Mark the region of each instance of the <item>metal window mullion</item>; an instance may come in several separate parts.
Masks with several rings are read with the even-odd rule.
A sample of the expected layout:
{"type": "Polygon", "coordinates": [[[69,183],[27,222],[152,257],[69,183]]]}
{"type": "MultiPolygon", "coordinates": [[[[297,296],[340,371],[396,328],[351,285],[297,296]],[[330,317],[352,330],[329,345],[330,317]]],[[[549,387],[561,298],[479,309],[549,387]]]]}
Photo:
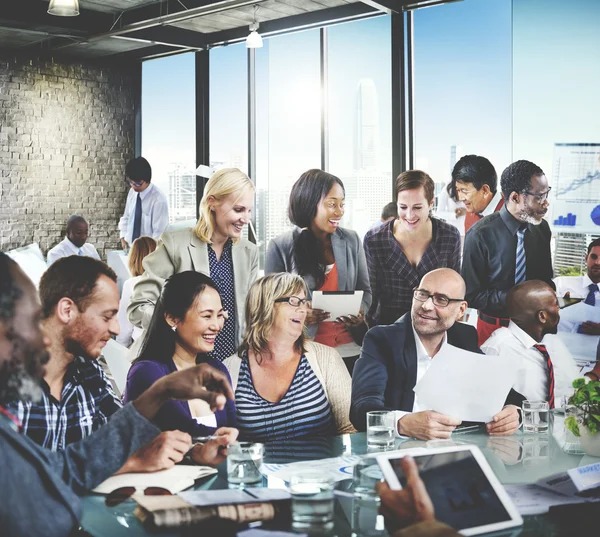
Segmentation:
{"type": "MultiPolygon", "coordinates": [[[[248,86],[248,175],[255,185],[257,184],[256,171],[256,164],[257,160],[256,151],[256,49],[249,47],[247,56],[248,64],[248,78],[247,82],[248,86]]],[[[252,229],[256,230],[256,196],[254,201],[252,221],[253,227],[252,229]]],[[[256,243],[259,241],[253,232],[251,237],[249,233],[249,240],[256,243]]]]}
{"type": "Polygon", "coordinates": [[[328,84],[328,29],[324,27],[320,29],[320,71],[321,93],[321,169],[325,171],[329,171],[329,110],[328,93],[329,89],[328,84]]]}

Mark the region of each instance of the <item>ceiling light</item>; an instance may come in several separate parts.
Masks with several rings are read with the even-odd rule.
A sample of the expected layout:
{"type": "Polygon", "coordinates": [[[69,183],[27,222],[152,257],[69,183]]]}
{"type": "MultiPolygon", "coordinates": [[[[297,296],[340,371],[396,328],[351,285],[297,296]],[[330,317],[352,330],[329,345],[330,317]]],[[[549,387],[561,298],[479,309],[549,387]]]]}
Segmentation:
{"type": "Polygon", "coordinates": [[[57,16],[66,16],[64,17],[79,16],[79,0],[50,0],[48,11],[49,14],[57,16]]]}
{"type": "Polygon", "coordinates": [[[259,27],[259,24],[256,20],[256,13],[258,9],[258,5],[255,5],[254,8],[253,23],[249,26],[250,32],[246,39],[246,47],[250,49],[257,48],[261,48],[263,45],[262,37],[260,35],[257,31],[259,27]]]}

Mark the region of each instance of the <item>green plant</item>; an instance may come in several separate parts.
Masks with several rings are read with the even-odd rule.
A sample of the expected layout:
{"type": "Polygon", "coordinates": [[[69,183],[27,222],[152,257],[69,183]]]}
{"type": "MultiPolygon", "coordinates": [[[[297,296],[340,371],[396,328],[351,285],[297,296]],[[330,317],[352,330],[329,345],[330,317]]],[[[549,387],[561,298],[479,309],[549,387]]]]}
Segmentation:
{"type": "Polygon", "coordinates": [[[579,276],[583,273],[580,266],[573,266],[571,267],[563,268],[559,269],[559,276],[579,276]]]}
{"type": "MultiPolygon", "coordinates": [[[[582,411],[582,423],[592,435],[596,433],[600,430],[600,381],[592,381],[586,382],[585,378],[580,378],[573,381],[572,387],[577,391],[569,398],[569,403],[582,411]]],[[[565,419],[565,425],[575,436],[580,437],[579,425],[576,418],[573,415],[565,419]]]]}

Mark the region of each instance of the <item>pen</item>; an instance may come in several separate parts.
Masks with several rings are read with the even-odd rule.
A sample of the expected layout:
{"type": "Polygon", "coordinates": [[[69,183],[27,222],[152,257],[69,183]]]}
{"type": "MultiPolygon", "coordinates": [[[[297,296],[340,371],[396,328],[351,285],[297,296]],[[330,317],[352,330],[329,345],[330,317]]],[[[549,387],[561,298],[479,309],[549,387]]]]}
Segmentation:
{"type": "Polygon", "coordinates": [[[207,436],[203,436],[193,437],[192,439],[193,443],[205,443],[220,438],[226,435],[211,435],[207,436]]]}

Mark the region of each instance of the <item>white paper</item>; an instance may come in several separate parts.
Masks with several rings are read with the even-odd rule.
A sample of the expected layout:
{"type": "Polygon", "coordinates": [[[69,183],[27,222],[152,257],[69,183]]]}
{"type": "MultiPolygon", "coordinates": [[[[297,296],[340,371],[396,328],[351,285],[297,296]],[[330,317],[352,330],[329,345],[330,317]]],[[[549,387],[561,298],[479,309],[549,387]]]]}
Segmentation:
{"type": "Polygon", "coordinates": [[[600,487],[600,462],[568,470],[568,474],[576,488],[580,492],[590,489],[600,487]]]}
{"type": "Polygon", "coordinates": [[[291,498],[290,494],[287,490],[253,487],[249,489],[225,489],[215,490],[185,491],[178,494],[181,498],[190,504],[196,506],[226,505],[247,503],[266,502],[281,500],[286,500],[291,498]]]}
{"type": "Polygon", "coordinates": [[[345,293],[325,294],[321,291],[314,291],[312,295],[312,309],[321,309],[330,313],[332,321],[341,316],[353,315],[358,316],[363,295],[363,290],[356,291],[345,293]]]}
{"type": "Polygon", "coordinates": [[[260,472],[264,475],[278,478],[288,483],[292,475],[296,475],[305,472],[319,472],[325,477],[337,481],[352,478],[353,474],[353,466],[357,463],[360,458],[359,456],[342,456],[338,457],[311,461],[306,461],[284,464],[263,464],[260,472]]]}
{"type": "Polygon", "coordinates": [[[568,496],[542,488],[535,484],[509,484],[504,487],[519,513],[523,516],[540,514],[548,512],[550,508],[555,505],[581,503],[590,500],[580,497],[568,496]]]}
{"type": "Polygon", "coordinates": [[[583,334],[566,332],[567,331],[558,331],[557,336],[561,341],[569,350],[576,362],[581,365],[589,361],[595,361],[600,336],[595,336],[583,334]]]}
{"type": "Polygon", "coordinates": [[[579,326],[584,322],[589,321],[599,323],[600,321],[600,307],[591,306],[582,302],[569,306],[560,310],[560,315],[559,332],[576,332],[579,326]]]}
{"type": "Polygon", "coordinates": [[[194,485],[194,481],[203,477],[218,473],[215,468],[204,466],[180,465],[176,465],[169,469],[161,471],[149,473],[130,473],[113,476],[109,478],[99,485],[92,491],[101,494],[109,494],[113,491],[119,488],[132,486],[141,491],[148,487],[159,487],[167,489],[173,494],[181,491],[194,485]]]}
{"type": "Polygon", "coordinates": [[[434,358],[426,373],[414,388],[420,406],[466,421],[482,422],[487,423],[504,407],[507,396],[515,382],[518,372],[518,365],[513,358],[484,355],[463,350],[448,344],[434,358]]]}

